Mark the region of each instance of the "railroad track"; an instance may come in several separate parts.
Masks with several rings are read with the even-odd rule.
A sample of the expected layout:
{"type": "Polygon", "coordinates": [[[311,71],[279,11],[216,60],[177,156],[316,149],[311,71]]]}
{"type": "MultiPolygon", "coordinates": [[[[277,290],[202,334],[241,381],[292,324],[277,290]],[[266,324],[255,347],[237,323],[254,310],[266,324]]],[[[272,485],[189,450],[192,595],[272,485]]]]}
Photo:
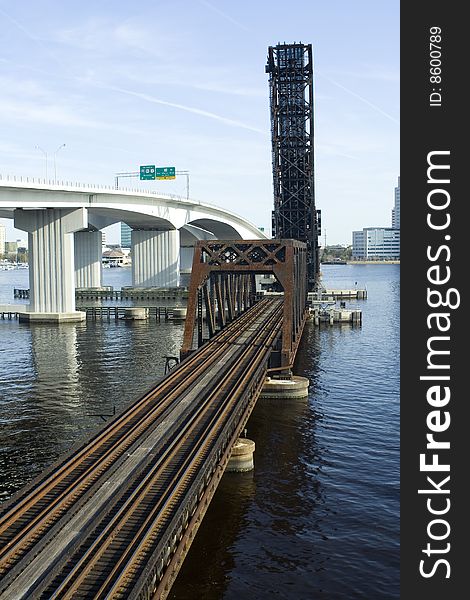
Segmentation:
{"type": "Polygon", "coordinates": [[[95,436],[89,443],[80,447],[7,503],[0,518],[0,575],[0,593],[2,598],[74,598],[129,597],[130,590],[135,589],[149,558],[161,542],[170,522],[203,465],[213,451],[224,427],[255,372],[259,371],[280,331],[282,319],[282,301],[266,300],[260,302],[180,364],[155,388],[146,394],[95,436]],[[209,362],[218,369],[208,368],[209,362]]]}

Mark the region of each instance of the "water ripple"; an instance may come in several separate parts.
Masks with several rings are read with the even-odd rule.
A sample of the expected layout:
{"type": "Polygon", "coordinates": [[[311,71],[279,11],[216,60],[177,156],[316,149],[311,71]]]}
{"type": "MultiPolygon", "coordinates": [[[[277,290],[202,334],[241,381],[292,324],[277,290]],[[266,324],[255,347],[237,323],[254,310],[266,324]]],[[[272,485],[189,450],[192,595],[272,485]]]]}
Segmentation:
{"type": "MultiPolygon", "coordinates": [[[[396,599],[399,591],[399,265],[350,265],[327,268],[333,287],[366,285],[368,301],[354,303],[363,311],[363,327],[306,327],[295,370],[311,380],[308,400],[276,403],[259,401],[247,425],[248,436],[256,441],[255,472],[225,475],[169,597],[175,600],[238,600],[242,598],[304,600],[396,599]]],[[[163,356],[178,354],[183,328],[171,323],[140,322],[134,323],[113,320],[55,327],[44,326],[28,327],[13,321],[0,321],[0,499],[6,498],[78,440],[87,436],[102,423],[97,414],[111,414],[139,396],[163,375],[163,356]]],[[[22,273],[6,287],[0,279],[0,300],[21,284],[22,273]]],[[[117,286],[121,270],[108,274],[117,286]]]]}

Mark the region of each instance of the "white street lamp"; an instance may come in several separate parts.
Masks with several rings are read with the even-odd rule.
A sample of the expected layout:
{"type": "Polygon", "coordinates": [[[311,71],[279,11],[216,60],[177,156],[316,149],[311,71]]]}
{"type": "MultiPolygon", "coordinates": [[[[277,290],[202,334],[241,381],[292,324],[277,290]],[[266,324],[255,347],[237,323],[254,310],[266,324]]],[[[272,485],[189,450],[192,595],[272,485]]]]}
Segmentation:
{"type": "Polygon", "coordinates": [[[189,178],[190,172],[186,170],[181,170],[183,171],[176,171],[176,175],[186,175],[186,197],[188,201],[189,199],[189,178]]]}
{"type": "Polygon", "coordinates": [[[56,156],[59,151],[64,147],[67,145],[64,143],[59,146],[54,153],[54,183],[57,183],[57,175],[56,160],[56,156]]]}
{"type": "Polygon", "coordinates": [[[45,156],[45,179],[47,183],[48,175],[48,161],[47,156],[48,156],[46,151],[38,145],[36,145],[35,148],[41,151],[45,156]]]}

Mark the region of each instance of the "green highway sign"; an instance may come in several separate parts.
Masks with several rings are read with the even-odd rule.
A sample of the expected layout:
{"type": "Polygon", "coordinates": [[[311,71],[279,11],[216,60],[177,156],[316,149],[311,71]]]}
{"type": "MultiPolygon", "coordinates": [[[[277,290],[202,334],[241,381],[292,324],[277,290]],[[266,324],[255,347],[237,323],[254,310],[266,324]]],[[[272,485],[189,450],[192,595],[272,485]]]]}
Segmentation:
{"type": "Polygon", "coordinates": [[[144,166],[140,166],[140,180],[155,180],[156,176],[156,170],[155,165],[142,165],[144,166]]]}
{"type": "Polygon", "coordinates": [[[161,180],[164,179],[174,179],[176,178],[175,167],[157,167],[155,170],[155,179],[161,180]]]}

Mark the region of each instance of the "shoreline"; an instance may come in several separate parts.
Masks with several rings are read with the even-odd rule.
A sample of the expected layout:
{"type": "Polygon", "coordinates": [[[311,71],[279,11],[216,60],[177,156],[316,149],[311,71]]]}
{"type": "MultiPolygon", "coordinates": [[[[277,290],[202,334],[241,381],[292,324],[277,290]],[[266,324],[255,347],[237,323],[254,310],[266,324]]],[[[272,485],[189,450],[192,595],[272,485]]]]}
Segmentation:
{"type": "MultiPolygon", "coordinates": [[[[368,264],[373,265],[382,264],[380,265],[387,264],[400,264],[400,260],[369,260],[371,261],[365,260],[359,260],[357,261],[347,261],[346,264],[349,265],[355,265],[368,264]]],[[[333,263],[321,263],[321,266],[326,264],[326,266],[331,266],[335,264],[333,263]]],[[[337,263],[340,264],[342,263],[337,263]]]]}
{"type": "Polygon", "coordinates": [[[372,264],[370,265],[379,264],[400,264],[400,260],[360,260],[356,261],[347,261],[347,264],[372,264]]]}

